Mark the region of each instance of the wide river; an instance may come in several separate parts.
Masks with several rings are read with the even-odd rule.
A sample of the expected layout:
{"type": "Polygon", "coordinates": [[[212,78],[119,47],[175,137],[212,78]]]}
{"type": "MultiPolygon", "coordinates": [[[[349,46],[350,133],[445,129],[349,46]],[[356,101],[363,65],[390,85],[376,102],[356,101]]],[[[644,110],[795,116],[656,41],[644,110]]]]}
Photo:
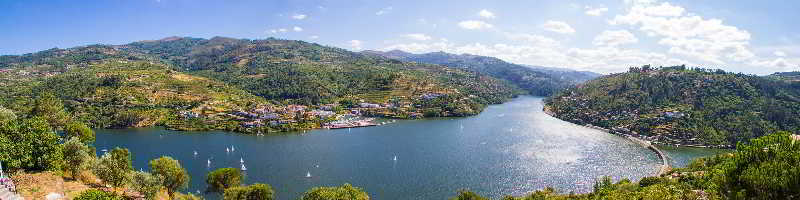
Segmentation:
{"type": "MultiPolygon", "coordinates": [[[[604,176],[636,180],[656,173],[660,162],[656,154],[624,138],[556,119],[542,112],[542,98],[523,96],[503,104],[490,106],[479,115],[463,118],[400,121],[386,125],[366,128],[310,131],[306,133],[272,136],[258,136],[221,132],[176,132],[158,128],[107,130],[97,130],[97,149],[110,149],[117,146],[129,148],[133,155],[133,164],[136,169],[148,170],[147,161],[165,155],[178,159],[188,171],[192,179],[187,192],[205,191],[207,172],[218,168],[229,167],[240,168],[240,158],[247,168],[245,183],[261,182],[272,185],[278,199],[295,199],[312,187],[340,185],[346,182],[365,189],[372,199],[446,199],[455,195],[459,189],[468,189],[496,199],[506,195],[520,195],[549,186],[554,187],[560,192],[590,192],[595,179],[604,176]],[[235,151],[226,152],[226,148],[234,147],[235,151]]],[[[712,155],[718,151],[702,149],[668,148],[667,152],[677,165],[684,165],[693,157],[712,155]]],[[[219,199],[221,195],[214,193],[202,193],[207,199],[219,199]]]]}

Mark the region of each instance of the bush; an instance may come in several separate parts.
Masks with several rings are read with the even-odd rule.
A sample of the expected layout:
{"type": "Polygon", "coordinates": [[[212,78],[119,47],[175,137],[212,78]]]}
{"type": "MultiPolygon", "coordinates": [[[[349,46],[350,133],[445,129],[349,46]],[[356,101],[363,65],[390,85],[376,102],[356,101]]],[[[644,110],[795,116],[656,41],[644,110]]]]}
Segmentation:
{"type": "Polygon", "coordinates": [[[232,187],[224,190],[224,200],[274,200],[274,192],[270,185],[257,183],[249,186],[242,186],[232,187]]]}
{"type": "Polygon", "coordinates": [[[645,187],[661,183],[662,181],[663,183],[663,179],[659,177],[643,177],[639,182],[639,186],[641,187],[645,187]]]}
{"type": "Polygon", "coordinates": [[[244,178],[242,173],[238,169],[232,168],[222,168],[216,170],[209,173],[206,181],[210,188],[211,189],[217,191],[223,191],[231,187],[239,186],[244,178]]]}
{"type": "Polygon", "coordinates": [[[74,200],[124,200],[124,198],[122,197],[109,192],[107,192],[100,190],[94,189],[90,189],[80,193],[76,198],[75,196],[74,200]]]}
{"type": "Polygon", "coordinates": [[[158,193],[162,187],[163,177],[157,175],[153,175],[149,173],[140,171],[141,172],[134,172],[131,177],[131,182],[130,187],[144,196],[144,198],[149,200],[153,199],[158,193]]]}
{"type": "Polygon", "coordinates": [[[79,178],[81,171],[86,168],[89,164],[92,158],[89,154],[89,148],[85,145],[76,137],[71,137],[68,141],[64,143],[64,160],[66,164],[64,168],[72,175],[73,180],[77,180],[79,178]]]}
{"type": "Polygon", "coordinates": [[[162,184],[166,189],[171,198],[174,197],[174,193],[179,190],[187,187],[190,180],[190,178],[186,170],[182,167],[178,161],[167,156],[163,156],[163,157],[156,159],[150,161],[149,165],[153,172],[153,174],[161,176],[164,178],[162,184]]]}
{"type": "Polygon", "coordinates": [[[461,190],[457,193],[460,193],[455,197],[449,199],[451,200],[489,200],[488,198],[480,196],[478,194],[468,190],[461,190]]]}
{"type": "Polygon", "coordinates": [[[338,187],[317,187],[313,188],[306,192],[302,198],[302,200],[368,200],[370,196],[360,188],[351,186],[350,184],[345,184],[338,187]]]}
{"type": "Polygon", "coordinates": [[[82,143],[86,144],[90,144],[94,143],[95,139],[95,134],[93,130],[89,128],[86,124],[76,121],[74,121],[67,124],[64,130],[66,134],[67,138],[74,137],[78,137],[82,143]]]}
{"type": "Polygon", "coordinates": [[[52,129],[46,120],[38,117],[35,117],[30,119],[16,120],[4,122],[0,122],[0,160],[3,164],[4,169],[11,171],[20,169],[33,170],[56,170],[61,169],[63,162],[63,145],[59,143],[60,138],[52,129]]]}
{"type": "Polygon", "coordinates": [[[114,187],[120,187],[124,185],[131,171],[133,170],[130,152],[126,149],[120,148],[115,148],[110,152],[105,154],[100,158],[95,166],[92,171],[95,175],[106,183],[110,184],[114,187]]]}

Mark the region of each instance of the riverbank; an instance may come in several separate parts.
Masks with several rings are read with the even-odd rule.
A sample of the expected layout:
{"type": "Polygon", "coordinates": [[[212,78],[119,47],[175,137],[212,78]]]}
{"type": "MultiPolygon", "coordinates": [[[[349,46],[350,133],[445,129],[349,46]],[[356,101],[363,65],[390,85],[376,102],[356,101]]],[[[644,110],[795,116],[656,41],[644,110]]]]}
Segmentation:
{"type": "MultiPolygon", "coordinates": [[[[670,171],[671,167],[668,161],[668,158],[666,154],[653,144],[653,142],[630,135],[620,134],[616,134],[611,130],[606,129],[601,127],[590,124],[584,124],[580,126],[582,126],[593,129],[601,131],[609,134],[621,136],[626,138],[633,142],[642,146],[652,151],[657,154],[662,163],[657,174],[654,176],[660,176],[670,171]]],[[[543,112],[552,117],[557,118],[552,111],[547,105],[543,105],[543,112]]],[[[566,121],[568,120],[560,119],[566,121]]]]}

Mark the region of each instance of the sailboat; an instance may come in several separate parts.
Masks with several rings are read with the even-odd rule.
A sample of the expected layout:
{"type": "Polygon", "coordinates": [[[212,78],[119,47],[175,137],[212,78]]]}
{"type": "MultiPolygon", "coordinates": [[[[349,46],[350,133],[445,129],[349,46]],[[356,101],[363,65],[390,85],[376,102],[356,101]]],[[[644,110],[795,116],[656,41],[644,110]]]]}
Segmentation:
{"type": "Polygon", "coordinates": [[[230,152],[230,150],[227,146],[226,148],[226,152],[230,152]]]}
{"type": "Polygon", "coordinates": [[[196,151],[194,151],[194,156],[197,156],[198,154],[198,152],[196,151]]]}
{"type": "Polygon", "coordinates": [[[397,156],[394,156],[393,161],[397,161],[397,156]]]}
{"type": "Polygon", "coordinates": [[[244,163],[243,158],[240,158],[240,163],[244,163]]]}
{"type": "Polygon", "coordinates": [[[241,165],[241,169],[242,171],[246,171],[247,169],[243,163],[241,165]]]}
{"type": "Polygon", "coordinates": [[[207,161],[207,165],[210,166],[211,162],[209,158],[207,161]]]}
{"type": "Polygon", "coordinates": [[[310,173],[311,172],[307,172],[306,176],[304,177],[308,178],[311,178],[312,177],[310,173]]]}
{"type": "Polygon", "coordinates": [[[235,148],[232,144],[231,149],[231,151],[235,151],[235,148]]]}

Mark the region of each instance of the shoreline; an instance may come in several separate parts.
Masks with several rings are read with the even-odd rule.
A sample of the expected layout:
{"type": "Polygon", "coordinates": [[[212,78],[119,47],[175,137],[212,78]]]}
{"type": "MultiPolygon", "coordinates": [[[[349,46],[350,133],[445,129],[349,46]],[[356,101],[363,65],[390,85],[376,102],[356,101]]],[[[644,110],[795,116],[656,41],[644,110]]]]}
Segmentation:
{"type": "MultiPolygon", "coordinates": [[[[658,171],[655,176],[660,176],[667,173],[672,169],[667,159],[668,159],[667,155],[657,147],[650,141],[644,139],[638,138],[634,136],[622,134],[615,134],[610,130],[590,124],[585,124],[583,125],[571,122],[570,123],[592,129],[598,130],[605,133],[618,136],[623,137],[652,151],[658,156],[662,163],[658,171]]],[[[558,119],[563,120],[555,116],[554,114],[547,105],[543,105],[543,112],[548,115],[554,118],[558,119]]]]}

